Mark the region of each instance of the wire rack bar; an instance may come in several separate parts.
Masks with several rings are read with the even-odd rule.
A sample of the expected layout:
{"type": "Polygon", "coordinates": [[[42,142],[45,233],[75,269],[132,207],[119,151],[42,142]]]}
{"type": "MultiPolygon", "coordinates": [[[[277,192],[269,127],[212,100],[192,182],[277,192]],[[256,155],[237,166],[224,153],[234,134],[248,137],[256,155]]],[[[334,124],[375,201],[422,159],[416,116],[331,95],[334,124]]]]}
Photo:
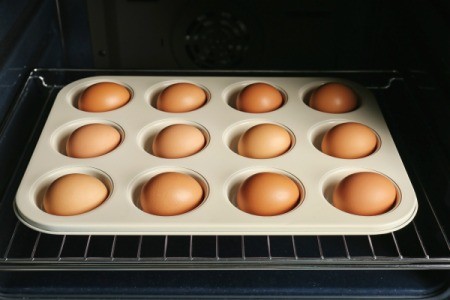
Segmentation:
{"type": "Polygon", "coordinates": [[[322,244],[320,238],[320,236],[315,237],[317,238],[317,242],[319,251],[319,255],[322,260],[325,259],[324,252],[323,254],[322,244]]]}
{"type": "Polygon", "coordinates": [[[296,246],[295,237],[293,236],[291,236],[292,243],[293,249],[293,253],[296,260],[298,260],[299,257],[298,256],[296,246]]]}
{"type": "Polygon", "coordinates": [[[143,240],[143,236],[139,236],[138,246],[136,256],[138,261],[139,260],[141,259],[142,245],[143,240]]]}
{"type": "Polygon", "coordinates": [[[376,256],[372,241],[371,236],[369,235],[367,236],[370,248],[372,255],[372,257],[374,260],[377,259],[377,256],[376,256]]]}
{"type": "Polygon", "coordinates": [[[412,221],[413,227],[414,229],[417,237],[419,241],[419,243],[424,254],[424,257],[428,259],[429,259],[429,256],[425,247],[423,241],[416,224],[414,220],[412,221]]]}
{"type": "Polygon", "coordinates": [[[270,236],[268,236],[266,237],[267,243],[267,248],[268,258],[271,259],[272,259],[271,248],[270,240],[270,236]]]}
{"type": "Polygon", "coordinates": [[[41,233],[39,232],[37,235],[37,236],[34,243],[30,257],[31,260],[34,260],[36,251],[39,243],[39,241],[41,237],[41,233]]]}
{"type": "Polygon", "coordinates": [[[215,236],[215,259],[218,260],[219,260],[219,237],[217,236],[215,236]]]}
{"type": "Polygon", "coordinates": [[[167,260],[167,252],[169,239],[167,235],[166,234],[164,242],[164,246],[163,259],[164,261],[167,260]]]}
{"type": "Polygon", "coordinates": [[[10,251],[15,237],[20,224],[20,223],[21,222],[17,221],[14,228],[13,232],[9,240],[6,250],[4,254],[4,259],[8,259],[9,253],[10,251]]]}
{"type": "Polygon", "coordinates": [[[59,250],[56,258],[57,258],[58,261],[61,260],[61,256],[63,251],[66,240],[66,235],[64,235],[62,239],[61,244],[59,248],[59,250]]]}
{"type": "Polygon", "coordinates": [[[351,257],[347,243],[345,236],[342,236],[343,241],[346,255],[346,256],[349,260],[351,257]]]}
{"type": "Polygon", "coordinates": [[[427,201],[435,221],[436,222],[442,236],[446,244],[448,252],[450,253],[450,243],[446,233],[439,219],[436,214],[434,209],[429,200],[427,195],[425,194],[427,201]]]}
{"type": "Polygon", "coordinates": [[[192,234],[189,238],[189,259],[192,260],[193,260],[193,238],[192,234]]]}
{"type": "Polygon", "coordinates": [[[116,234],[113,238],[113,240],[111,248],[110,257],[112,261],[114,258],[115,251],[116,245],[117,237],[116,234]]]}
{"type": "Polygon", "coordinates": [[[88,256],[88,253],[91,240],[92,236],[90,234],[88,237],[84,251],[83,259],[86,260],[88,256]]]}
{"type": "Polygon", "coordinates": [[[397,240],[394,232],[392,232],[391,235],[393,239],[397,253],[398,253],[398,257],[401,259],[403,258],[403,254],[402,256],[398,243],[398,241],[397,240]]]}

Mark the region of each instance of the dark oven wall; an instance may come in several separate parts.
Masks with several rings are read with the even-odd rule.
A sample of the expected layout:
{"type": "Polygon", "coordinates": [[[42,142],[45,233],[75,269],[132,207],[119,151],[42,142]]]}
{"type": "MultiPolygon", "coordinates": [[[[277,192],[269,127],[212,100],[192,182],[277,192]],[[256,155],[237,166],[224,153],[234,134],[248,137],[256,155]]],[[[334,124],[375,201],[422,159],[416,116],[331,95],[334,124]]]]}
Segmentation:
{"type": "MultiPolygon", "coordinates": [[[[429,51],[433,51],[448,68],[449,62],[448,40],[441,38],[448,35],[448,18],[449,4],[444,1],[361,1],[350,0],[338,1],[287,1],[249,0],[245,1],[203,0],[199,1],[187,0],[164,1],[117,0],[113,1],[87,1],[94,63],[96,67],[105,68],[172,69],[229,69],[252,70],[320,70],[377,69],[395,69],[401,67],[420,69],[427,67],[427,62],[433,63],[429,51]]],[[[78,23],[71,21],[69,12],[68,19],[73,26],[78,23]]],[[[73,48],[78,48],[78,43],[75,39],[73,48]]]]}
{"type": "Polygon", "coordinates": [[[16,96],[18,87],[22,85],[26,73],[30,72],[30,68],[39,66],[44,67],[57,67],[62,65],[62,51],[57,19],[57,11],[53,2],[49,1],[2,1],[0,4],[0,120],[3,119],[11,104],[12,99],[16,96]]]}
{"type": "Polygon", "coordinates": [[[56,1],[22,1],[1,2],[2,14],[0,32],[0,59],[2,79],[9,79],[2,87],[13,81],[17,74],[32,67],[104,68],[113,69],[156,69],[171,70],[194,69],[275,70],[391,70],[400,68],[414,70],[432,70],[448,81],[450,65],[449,25],[450,4],[445,1],[324,1],[257,1],[253,0],[241,1],[204,1],[181,0],[165,1],[123,0],[103,1],[99,0],[83,1],[78,0],[56,1]]]}
{"type": "Polygon", "coordinates": [[[394,15],[390,9],[385,9],[391,4],[381,1],[259,1],[255,0],[241,1],[228,1],[223,0],[209,1],[178,0],[174,1],[122,1],[89,1],[87,6],[89,13],[95,67],[105,68],[190,69],[290,70],[369,69],[391,69],[395,63],[395,47],[390,46],[395,42],[390,31],[394,15]]]}

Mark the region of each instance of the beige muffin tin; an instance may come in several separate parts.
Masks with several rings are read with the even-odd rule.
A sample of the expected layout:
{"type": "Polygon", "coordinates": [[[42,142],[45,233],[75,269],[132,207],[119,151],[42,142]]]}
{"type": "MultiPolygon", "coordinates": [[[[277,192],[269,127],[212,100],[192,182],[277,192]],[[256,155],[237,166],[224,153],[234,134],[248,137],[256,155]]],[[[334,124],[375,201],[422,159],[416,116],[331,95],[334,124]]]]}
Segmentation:
{"type": "Polygon", "coordinates": [[[365,88],[355,83],[335,78],[229,77],[154,77],[100,76],[82,79],[67,85],[58,94],[17,193],[15,205],[16,215],[28,226],[41,232],[63,234],[164,235],[254,235],[379,234],[400,229],[412,220],[418,208],[416,196],[391,136],[373,95],[365,88]],[[234,206],[234,195],[240,183],[248,176],[261,171],[281,172],[293,179],[303,191],[300,203],[296,208],[282,215],[266,217],[247,214],[234,206]],[[331,203],[331,193],[335,185],[347,175],[364,170],[382,173],[396,183],[398,195],[396,207],[384,214],[370,217],[354,215],[336,209],[331,203]],[[176,216],[156,216],[141,211],[138,202],[140,188],[153,175],[167,171],[178,171],[193,175],[203,186],[206,196],[202,204],[190,212],[176,216]],[[43,197],[47,187],[57,178],[67,173],[84,173],[93,175],[103,181],[110,190],[109,198],[95,210],[79,215],[66,217],[48,214],[41,209],[43,197]],[[329,156],[318,150],[321,138],[328,129],[337,124],[350,121],[359,122],[371,127],[379,136],[379,147],[372,155],[359,159],[340,159],[329,156]],[[293,145],[285,155],[270,159],[253,159],[242,157],[235,152],[238,138],[246,129],[263,122],[275,123],[286,127],[293,137],[293,145]],[[79,159],[67,157],[64,153],[65,142],[73,130],[88,123],[105,123],[115,126],[122,133],[122,143],[113,151],[97,158],[79,159]],[[188,123],[199,127],[207,137],[207,145],[201,152],[189,157],[178,159],[166,159],[153,156],[149,151],[149,146],[156,133],[166,126],[175,123],[188,123]],[[98,113],[84,112],[76,108],[77,98],[86,87],[104,80],[119,83],[131,89],[132,98],[128,104],[113,111],[98,113]],[[332,114],[316,111],[307,105],[306,95],[324,82],[342,82],[352,87],[359,97],[360,105],[355,111],[342,114],[332,114]],[[155,104],[159,91],[176,82],[190,82],[204,88],[208,95],[208,102],[197,110],[185,113],[169,113],[157,110],[155,104]],[[284,96],[284,105],[276,111],[258,114],[247,113],[236,110],[233,103],[236,96],[243,87],[253,82],[266,82],[278,88],[284,96]]]}

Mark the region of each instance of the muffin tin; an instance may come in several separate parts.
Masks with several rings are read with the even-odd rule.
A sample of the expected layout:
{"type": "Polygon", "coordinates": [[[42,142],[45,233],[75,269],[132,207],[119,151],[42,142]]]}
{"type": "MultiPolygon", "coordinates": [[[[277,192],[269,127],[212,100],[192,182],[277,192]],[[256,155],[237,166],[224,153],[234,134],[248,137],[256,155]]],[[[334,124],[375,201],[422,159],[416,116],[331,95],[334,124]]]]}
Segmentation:
{"type": "Polygon", "coordinates": [[[158,235],[165,234],[188,235],[253,235],[380,234],[400,229],[411,221],[416,213],[418,205],[414,191],[383,117],[371,92],[356,83],[336,78],[276,77],[164,77],[100,76],[82,79],[68,85],[59,92],[16,195],[15,210],[19,219],[29,227],[46,233],[71,234],[158,235]],[[349,214],[335,208],[331,203],[331,194],[335,185],[347,175],[361,171],[379,172],[389,178],[396,184],[398,197],[395,207],[385,214],[367,217],[349,214]],[[184,214],[170,217],[152,215],[141,211],[138,203],[140,188],[151,176],[168,171],[176,171],[191,175],[199,181],[205,191],[205,199],[196,209],[184,214]],[[281,173],[293,179],[302,191],[299,206],[284,214],[270,217],[251,215],[240,210],[234,205],[236,191],[240,183],[253,174],[266,171],[281,173]],[[97,208],[84,214],[66,217],[48,214],[41,209],[43,197],[48,186],[57,178],[67,173],[83,173],[95,176],[105,183],[110,191],[108,199],[97,208]],[[362,123],[375,130],[379,139],[378,148],[371,156],[358,159],[341,159],[328,156],[320,151],[320,141],[326,131],[337,124],[350,121],[362,123]],[[240,156],[236,150],[238,138],[247,129],[259,123],[274,123],[283,126],[291,135],[293,143],[289,151],[279,157],[268,159],[253,159],[240,156]],[[113,151],[100,157],[80,159],[68,157],[64,152],[65,142],[72,131],[88,123],[105,123],[117,128],[122,136],[122,143],[113,151]],[[193,124],[205,134],[207,144],[201,152],[185,158],[167,159],[152,156],[149,146],[156,133],[167,125],[178,123],[193,124]],[[76,108],[76,100],[86,87],[104,81],[120,83],[130,89],[133,98],[124,106],[110,112],[94,113],[85,112],[76,108]],[[307,97],[313,89],[327,82],[339,82],[350,86],[359,95],[359,107],[350,113],[330,114],[314,110],[307,105],[307,97]],[[158,94],[166,87],[176,82],[190,82],[202,87],[208,94],[207,104],[197,110],[184,113],[169,113],[157,110],[155,105],[158,94]],[[256,114],[242,112],[235,109],[234,100],[241,89],[254,82],[265,82],[278,88],[284,97],[284,106],[272,112],[256,114]]]}

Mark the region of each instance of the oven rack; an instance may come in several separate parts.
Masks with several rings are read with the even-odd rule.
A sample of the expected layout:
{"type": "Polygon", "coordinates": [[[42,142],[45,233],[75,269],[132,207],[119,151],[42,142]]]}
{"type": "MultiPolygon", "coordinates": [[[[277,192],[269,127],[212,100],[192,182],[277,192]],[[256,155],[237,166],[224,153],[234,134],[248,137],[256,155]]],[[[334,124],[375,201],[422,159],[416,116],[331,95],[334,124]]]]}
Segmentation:
{"type": "Polygon", "coordinates": [[[417,216],[411,223],[401,230],[387,234],[367,236],[77,236],[44,234],[30,229],[17,220],[13,211],[14,195],[56,95],[64,85],[81,78],[98,75],[178,75],[173,72],[37,69],[31,72],[1,127],[4,142],[11,141],[11,147],[17,149],[14,171],[0,203],[0,270],[29,270],[94,269],[98,270],[165,269],[425,269],[450,269],[450,245],[447,233],[449,229],[448,209],[443,202],[444,197],[434,187],[439,181],[427,179],[428,171],[427,166],[432,166],[436,176],[448,176],[445,170],[439,173],[448,158],[435,147],[430,154],[426,141],[432,144],[433,136],[424,120],[420,106],[424,94],[435,99],[440,96],[439,91],[426,74],[406,74],[395,71],[335,72],[233,72],[193,72],[189,75],[290,76],[325,76],[346,78],[363,84],[375,94],[417,194],[419,205],[417,216]],[[422,164],[421,159],[425,153],[433,156],[435,160],[428,159],[422,164]],[[415,123],[408,122],[408,118],[415,118],[415,123]],[[409,154],[412,146],[415,150],[414,155],[409,154]],[[416,132],[415,137],[408,133],[412,130],[416,132]],[[20,133],[20,137],[14,136],[13,132],[20,133]]]}

